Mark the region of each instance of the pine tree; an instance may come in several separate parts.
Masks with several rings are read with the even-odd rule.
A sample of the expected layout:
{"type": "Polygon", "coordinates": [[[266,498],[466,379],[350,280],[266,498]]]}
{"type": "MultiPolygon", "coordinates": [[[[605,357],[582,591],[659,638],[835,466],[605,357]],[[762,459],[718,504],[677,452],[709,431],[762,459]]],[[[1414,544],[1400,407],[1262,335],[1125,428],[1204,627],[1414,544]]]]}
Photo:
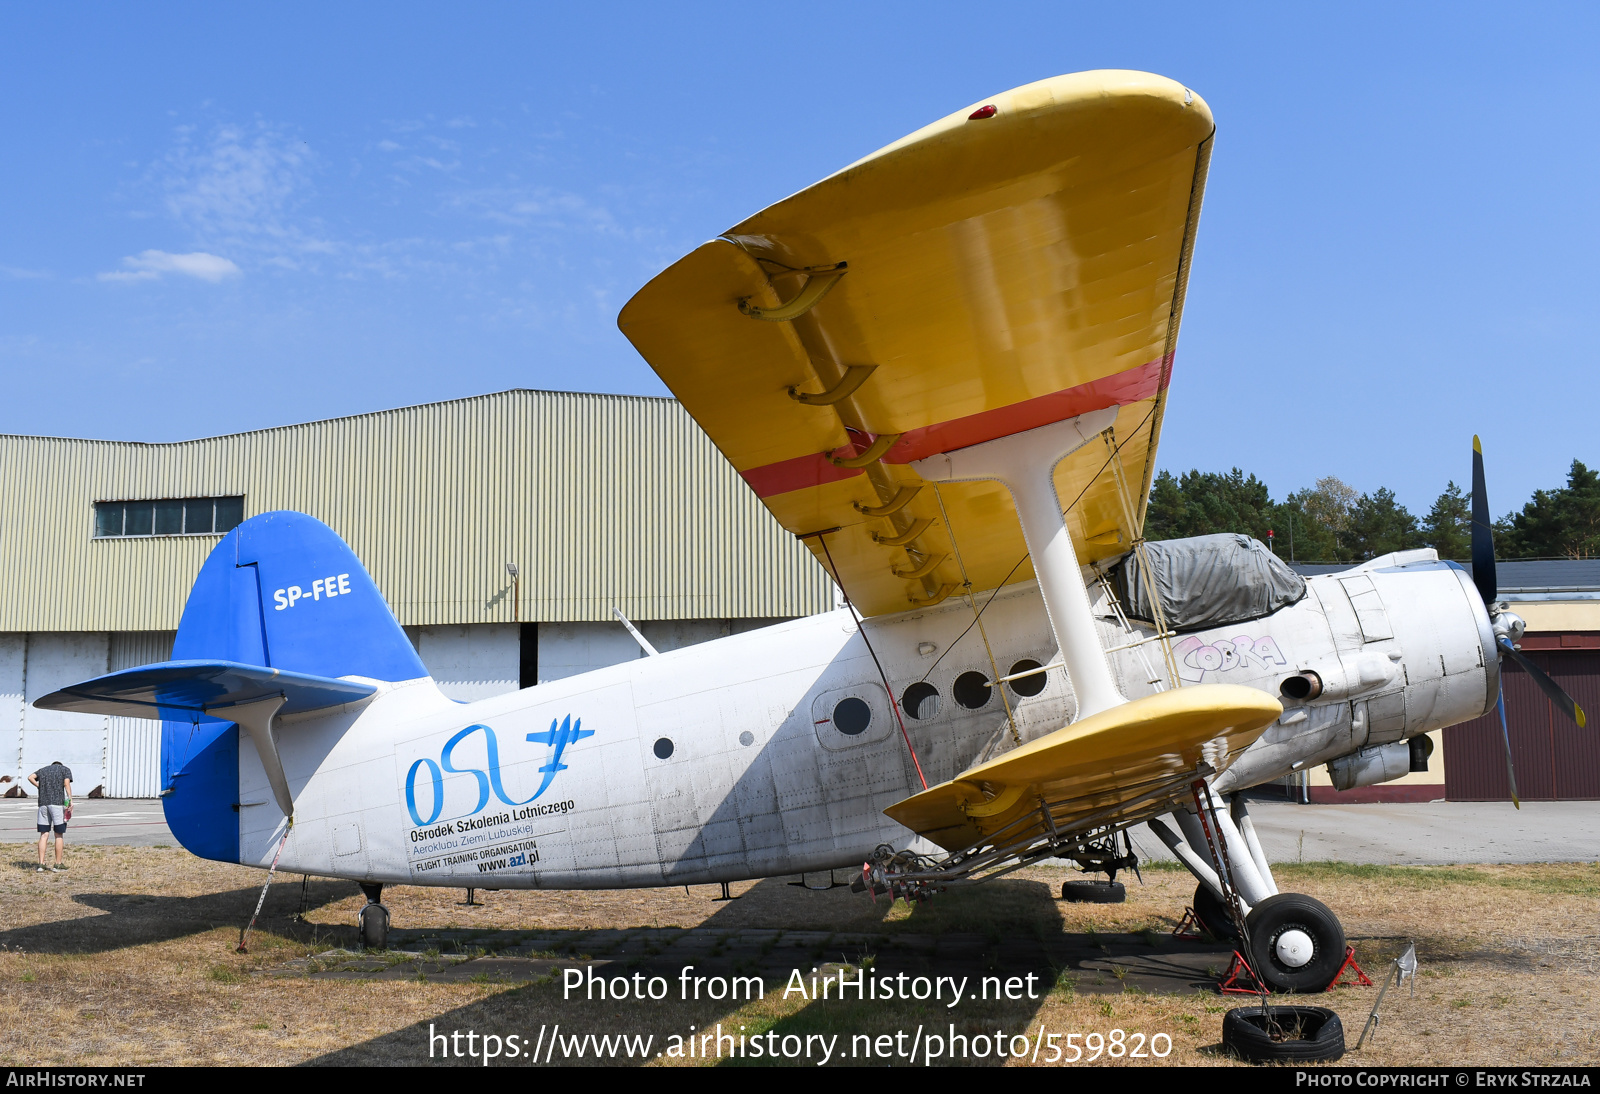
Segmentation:
{"type": "Polygon", "coordinates": [[[1440,558],[1446,560],[1467,561],[1470,557],[1470,535],[1471,523],[1470,500],[1452,480],[1436,500],[1422,523],[1425,543],[1435,548],[1440,558]]]}
{"type": "Polygon", "coordinates": [[[1279,553],[1285,557],[1301,562],[1330,562],[1349,561],[1340,544],[1337,532],[1325,523],[1326,499],[1318,497],[1316,490],[1308,488],[1292,494],[1276,508],[1274,529],[1279,553]]]}
{"type": "Polygon", "coordinates": [[[1538,489],[1520,513],[1509,514],[1496,524],[1496,549],[1501,558],[1558,558],[1581,559],[1600,557],[1600,475],[1576,459],[1572,462],[1566,487],[1548,491],[1538,489]]]}
{"type": "Polygon", "coordinates": [[[1147,539],[1156,540],[1180,538],[1188,533],[1182,530],[1188,526],[1186,499],[1177,480],[1169,471],[1161,470],[1153,481],[1146,511],[1144,534],[1147,539]]]}
{"type": "Polygon", "coordinates": [[[1371,494],[1361,496],[1350,508],[1344,538],[1350,555],[1359,560],[1366,560],[1391,552],[1411,549],[1422,545],[1422,535],[1416,518],[1398,502],[1393,492],[1387,488],[1380,488],[1371,494]]]}
{"type": "Polygon", "coordinates": [[[1238,467],[1225,474],[1191,471],[1178,478],[1165,471],[1159,472],[1153,483],[1145,523],[1145,536],[1150,539],[1171,539],[1225,532],[1243,533],[1265,541],[1269,529],[1273,527],[1274,507],[1267,486],[1252,474],[1247,477],[1238,467]]]}

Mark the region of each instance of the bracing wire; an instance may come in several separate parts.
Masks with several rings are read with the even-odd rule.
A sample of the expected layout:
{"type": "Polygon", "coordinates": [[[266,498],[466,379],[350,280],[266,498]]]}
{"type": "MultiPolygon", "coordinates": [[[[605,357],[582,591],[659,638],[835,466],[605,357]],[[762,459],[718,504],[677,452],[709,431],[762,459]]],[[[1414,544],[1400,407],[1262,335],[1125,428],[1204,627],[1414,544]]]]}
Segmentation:
{"type": "Polygon", "coordinates": [[[841,579],[826,542],[826,533],[818,533],[817,537],[823,548],[829,569],[856,624],[857,632],[861,635],[878,671],[906,746],[911,757],[918,777],[924,790],[928,789],[928,784],[904,723],[898,700],[852,601],[841,579]]]}
{"type": "Polygon", "coordinates": [[[941,516],[962,576],[964,593],[973,614],[973,623],[978,627],[990,665],[995,688],[999,693],[1006,713],[1007,721],[1014,744],[1019,746],[1022,742],[1004,686],[1000,681],[1000,674],[978,609],[975,602],[972,584],[965,567],[961,552],[948,517],[939,486],[935,483],[934,490],[941,516]]]}

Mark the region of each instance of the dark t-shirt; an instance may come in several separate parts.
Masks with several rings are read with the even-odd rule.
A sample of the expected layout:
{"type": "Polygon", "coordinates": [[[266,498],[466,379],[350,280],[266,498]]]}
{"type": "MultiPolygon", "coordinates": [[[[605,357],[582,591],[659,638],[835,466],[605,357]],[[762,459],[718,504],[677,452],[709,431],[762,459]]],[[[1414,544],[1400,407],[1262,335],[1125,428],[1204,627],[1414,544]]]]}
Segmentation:
{"type": "Polygon", "coordinates": [[[72,778],[72,771],[64,765],[56,763],[40,769],[35,773],[38,780],[38,805],[64,805],[66,799],[64,783],[72,778]]]}

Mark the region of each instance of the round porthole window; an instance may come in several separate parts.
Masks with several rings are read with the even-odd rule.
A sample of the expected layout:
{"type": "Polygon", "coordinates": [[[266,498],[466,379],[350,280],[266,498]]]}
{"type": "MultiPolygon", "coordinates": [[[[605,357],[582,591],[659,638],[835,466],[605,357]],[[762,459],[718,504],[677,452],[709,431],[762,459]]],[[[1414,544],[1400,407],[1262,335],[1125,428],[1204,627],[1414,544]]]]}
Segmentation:
{"type": "Polygon", "coordinates": [[[740,733],[738,740],[741,746],[750,747],[754,742],[754,734],[747,730],[740,733]]]}
{"type": "MultiPolygon", "coordinates": [[[[1023,697],[1031,697],[1039,694],[1045,689],[1047,682],[1046,673],[1038,672],[1031,675],[1010,681],[1010,685],[1014,693],[1023,697]]],[[[1007,674],[1011,675],[1041,668],[1040,663],[1031,659],[1023,659],[1012,665],[1007,674]]]]}
{"type": "Polygon", "coordinates": [[[659,759],[665,760],[671,757],[674,751],[674,744],[669,738],[661,737],[655,743],[653,749],[655,756],[659,759]]]}
{"type": "Polygon", "coordinates": [[[952,688],[952,693],[955,700],[962,707],[971,710],[982,709],[990,700],[993,688],[985,675],[976,671],[968,671],[957,677],[952,688]]]}
{"type": "Polygon", "coordinates": [[[904,693],[902,699],[903,709],[913,718],[919,720],[931,719],[939,713],[940,705],[940,694],[934,686],[924,681],[919,681],[909,686],[904,693]]]}
{"type": "Polygon", "coordinates": [[[840,732],[850,736],[856,736],[865,731],[870,724],[872,714],[870,706],[862,699],[854,697],[848,697],[836,704],[833,713],[833,723],[840,732]]]}

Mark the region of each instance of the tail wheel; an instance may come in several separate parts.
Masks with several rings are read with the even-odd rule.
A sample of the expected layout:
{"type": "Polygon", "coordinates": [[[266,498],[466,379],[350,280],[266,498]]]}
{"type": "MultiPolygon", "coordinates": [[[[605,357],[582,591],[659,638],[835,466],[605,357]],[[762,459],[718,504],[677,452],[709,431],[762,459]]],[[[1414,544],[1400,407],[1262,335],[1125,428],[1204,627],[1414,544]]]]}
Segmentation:
{"type": "Polygon", "coordinates": [[[363,949],[386,949],[390,917],[386,907],[377,903],[367,903],[358,914],[358,942],[363,949]]]}
{"type": "Polygon", "coordinates": [[[1324,990],[1337,974],[1345,958],[1346,936],[1336,916],[1320,901],[1302,894],[1285,893],[1266,898],[1252,909],[1246,924],[1250,937],[1251,963],[1271,990],[1279,992],[1319,992],[1324,990]]]}

